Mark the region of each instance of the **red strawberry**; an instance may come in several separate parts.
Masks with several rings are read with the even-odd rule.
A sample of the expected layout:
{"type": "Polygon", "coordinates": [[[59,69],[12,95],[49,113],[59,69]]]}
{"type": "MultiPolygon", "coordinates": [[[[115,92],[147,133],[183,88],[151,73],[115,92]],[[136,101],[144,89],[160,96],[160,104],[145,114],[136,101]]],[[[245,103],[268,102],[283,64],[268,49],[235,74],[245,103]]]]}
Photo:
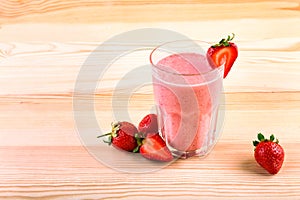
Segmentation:
{"type": "MultiPolygon", "coordinates": [[[[158,133],[149,133],[141,142],[141,139],[138,139],[138,143],[140,147],[139,150],[141,155],[146,158],[152,160],[167,162],[172,161],[173,157],[170,151],[167,147],[165,142],[164,141],[160,136],[158,133]]],[[[135,150],[138,151],[138,148],[135,150]]]]}
{"type": "Polygon", "coordinates": [[[235,35],[233,33],[233,35],[231,38],[229,35],[227,39],[222,39],[219,43],[212,46],[208,49],[207,53],[208,61],[209,59],[211,65],[215,67],[218,67],[225,63],[224,70],[224,77],[225,79],[230,70],[233,64],[238,56],[238,51],[237,47],[232,41],[235,35]]]}
{"type": "Polygon", "coordinates": [[[275,139],[274,135],[270,135],[270,139],[265,139],[263,135],[264,134],[259,133],[258,136],[258,140],[260,141],[253,141],[253,145],[256,147],[255,150],[254,156],[259,165],[260,165],[265,169],[271,174],[277,174],[279,171],[283,163],[284,159],[284,151],[282,147],[277,143],[279,143],[278,138],[275,143],[274,140],[275,139]]]}
{"type": "Polygon", "coordinates": [[[103,141],[109,144],[111,144],[115,147],[123,150],[132,152],[137,146],[137,142],[135,136],[134,136],[138,131],[136,127],[131,123],[123,121],[123,122],[112,123],[112,131],[109,133],[99,136],[97,137],[109,136],[108,139],[108,141],[103,141]]]}
{"type": "Polygon", "coordinates": [[[140,122],[138,128],[139,132],[141,132],[145,134],[152,133],[157,133],[158,131],[157,115],[155,114],[149,114],[145,116],[140,122]]]}

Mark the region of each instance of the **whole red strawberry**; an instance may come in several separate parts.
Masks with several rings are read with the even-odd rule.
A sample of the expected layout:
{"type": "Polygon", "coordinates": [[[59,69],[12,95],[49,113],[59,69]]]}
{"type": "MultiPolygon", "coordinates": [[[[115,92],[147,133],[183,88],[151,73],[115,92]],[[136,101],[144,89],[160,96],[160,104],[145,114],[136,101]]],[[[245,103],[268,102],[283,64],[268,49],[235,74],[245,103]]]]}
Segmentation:
{"type": "Polygon", "coordinates": [[[282,166],[284,159],[284,152],[283,148],[279,145],[279,142],[277,138],[275,142],[274,141],[275,138],[272,134],[269,139],[265,139],[264,135],[260,133],[257,135],[259,141],[253,141],[253,145],[256,146],[254,155],[257,162],[260,166],[261,166],[271,174],[277,174],[282,166]]]}
{"type": "Polygon", "coordinates": [[[153,160],[165,162],[168,162],[173,160],[173,156],[169,149],[167,147],[165,142],[160,136],[158,133],[148,133],[146,137],[144,138],[139,138],[137,133],[137,136],[138,146],[134,151],[134,152],[138,152],[139,151],[142,156],[148,159],[153,160]]]}
{"type": "Polygon", "coordinates": [[[108,136],[108,141],[103,141],[111,145],[111,144],[116,148],[131,152],[137,147],[137,142],[135,136],[135,135],[138,131],[136,127],[131,123],[129,122],[124,121],[122,122],[112,123],[112,131],[109,133],[99,136],[98,137],[108,136]]]}
{"type": "Polygon", "coordinates": [[[145,116],[140,122],[138,128],[139,132],[146,134],[151,133],[156,133],[158,132],[158,128],[157,115],[155,114],[149,114],[145,116]]]}
{"type": "Polygon", "coordinates": [[[232,37],[228,36],[227,39],[223,39],[218,43],[210,47],[207,52],[207,57],[212,67],[218,67],[225,63],[224,70],[224,76],[222,77],[226,78],[233,64],[238,56],[238,49],[237,47],[232,41],[235,35],[234,36],[234,33],[232,37]]]}

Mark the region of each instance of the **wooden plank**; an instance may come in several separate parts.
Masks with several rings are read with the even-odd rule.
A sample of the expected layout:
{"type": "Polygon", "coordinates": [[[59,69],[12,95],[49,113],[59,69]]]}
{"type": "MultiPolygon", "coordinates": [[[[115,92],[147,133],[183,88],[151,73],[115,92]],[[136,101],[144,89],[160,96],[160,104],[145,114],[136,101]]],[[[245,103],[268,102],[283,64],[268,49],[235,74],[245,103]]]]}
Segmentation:
{"type": "Polygon", "coordinates": [[[119,199],[138,199],[142,197],[148,199],[166,199],[170,198],[179,199],[184,196],[188,199],[196,199],[200,197],[210,199],[222,199],[226,198],[235,199],[250,199],[259,196],[260,199],[294,199],[300,195],[299,190],[300,183],[299,179],[300,173],[300,154],[296,143],[286,145],[287,157],[281,173],[275,176],[268,175],[254,161],[251,144],[239,143],[219,143],[211,154],[204,159],[193,158],[188,160],[179,160],[165,168],[156,172],[139,174],[121,173],[104,166],[97,162],[81,147],[53,147],[49,146],[41,147],[36,146],[24,147],[8,147],[2,146],[0,150],[0,156],[2,163],[0,168],[1,180],[0,195],[1,199],[7,198],[16,199],[36,198],[43,199],[86,199],[90,198],[119,199]]]}
{"type": "Polygon", "coordinates": [[[62,23],[91,23],[114,22],[142,22],[165,21],[182,21],[209,20],[223,19],[258,18],[286,18],[299,17],[299,5],[297,0],[289,0],[283,2],[279,0],[270,0],[262,2],[258,0],[244,1],[233,0],[223,3],[215,0],[211,1],[208,0],[204,1],[152,1],[94,1],[90,0],[83,2],[79,0],[62,2],[57,0],[45,1],[40,0],[36,1],[24,1],[2,0],[0,6],[0,10],[1,16],[0,23],[6,24],[7,23],[41,22],[62,23]]]}
{"type": "MultiPolygon", "coordinates": [[[[2,56],[0,64],[1,70],[0,77],[1,95],[12,94],[32,94],[36,93],[40,94],[51,93],[69,93],[74,90],[74,86],[78,73],[85,61],[96,47],[98,43],[6,43],[2,43],[0,46],[2,56]],[[10,83],[10,87],[6,87],[7,83],[10,83]]],[[[300,73],[298,69],[300,61],[299,38],[291,38],[288,40],[284,39],[268,39],[260,41],[260,45],[252,44],[252,41],[245,42],[241,42],[240,55],[231,73],[229,78],[224,81],[224,87],[226,92],[251,92],[260,91],[264,92],[289,91],[300,91],[299,79],[300,73]],[[280,49],[275,47],[280,44],[280,49]]],[[[123,76],[137,65],[136,63],[145,64],[149,64],[148,58],[148,52],[140,55],[127,55],[126,66],[122,63],[118,63],[110,67],[100,81],[102,86],[97,90],[102,91],[112,91],[114,87],[123,76]]],[[[93,63],[101,69],[101,61],[93,63]]]]}
{"type": "MultiPolygon", "coordinates": [[[[99,0],[69,0],[65,1],[53,0],[0,0],[0,180],[0,199],[184,199],[298,199],[300,195],[300,151],[298,147],[300,143],[300,92],[299,78],[300,74],[300,7],[299,0],[245,0],[229,0],[225,2],[214,0],[181,0],[171,1],[121,0],[117,1],[99,0]],[[118,34],[144,27],[169,29],[183,34],[191,38],[213,42],[233,31],[236,35],[235,41],[239,48],[239,57],[228,78],[223,81],[226,99],[221,108],[225,111],[225,119],[220,140],[210,155],[204,159],[194,158],[186,160],[179,160],[156,172],[135,174],[116,171],[95,159],[84,147],[74,121],[73,104],[74,85],[79,71],[87,58],[101,43],[118,34]],[[286,152],[285,161],[281,172],[273,177],[269,175],[254,162],[252,141],[258,132],[273,133],[278,137],[286,152]]],[[[121,111],[121,105],[112,106],[112,96],[116,89],[116,85],[125,74],[136,67],[135,63],[143,64],[148,55],[141,58],[136,55],[115,65],[108,70],[95,91],[95,113],[101,130],[106,131],[110,129],[110,122],[114,120],[113,111],[121,111]]],[[[130,99],[128,109],[132,121],[136,123],[153,108],[152,86],[148,85],[134,92],[130,99]]],[[[145,167],[142,162],[134,165],[121,159],[123,166],[132,169],[145,167]]],[[[99,151],[108,153],[109,146],[102,146],[99,140],[99,151]]],[[[93,66],[100,66],[101,62],[94,62],[93,66]]],[[[87,119],[86,127],[92,127],[87,119]]],[[[112,158],[119,158],[121,154],[116,154],[112,158]]],[[[125,89],[130,86],[124,86],[118,89],[125,89]]]]}
{"type": "MultiPolygon", "coordinates": [[[[34,96],[0,97],[0,125],[1,129],[0,136],[0,146],[81,146],[80,138],[76,131],[71,95],[63,96],[38,96],[34,96]]],[[[299,134],[297,134],[300,130],[299,124],[300,114],[300,93],[235,93],[226,95],[225,110],[225,118],[221,140],[225,142],[235,141],[236,142],[251,142],[259,131],[269,134],[273,133],[279,137],[283,143],[287,143],[300,142],[299,134]]],[[[131,119],[115,119],[112,113],[121,111],[121,105],[112,107],[110,95],[98,94],[95,100],[95,113],[100,127],[103,132],[109,131],[111,122],[115,120],[130,120],[137,124],[141,118],[149,112],[153,105],[152,95],[134,95],[129,104],[128,111],[131,119]]]]}

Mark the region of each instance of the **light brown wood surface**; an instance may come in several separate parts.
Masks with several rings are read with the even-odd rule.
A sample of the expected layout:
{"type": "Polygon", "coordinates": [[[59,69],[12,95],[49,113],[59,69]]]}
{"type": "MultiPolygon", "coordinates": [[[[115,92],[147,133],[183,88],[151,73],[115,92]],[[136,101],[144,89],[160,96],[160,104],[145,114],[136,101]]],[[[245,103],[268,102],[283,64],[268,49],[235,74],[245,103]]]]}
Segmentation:
{"type": "MultiPolygon", "coordinates": [[[[132,1],[34,0],[0,0],[0,199],[300,199],[300,193],[300,39],[300,5],[299,0],[276,1],[242,0],[219,1],[215,0],[192,1],[132,1]],[[239,57],[232,71],[224,83],[226,101],[225,106],[225,119],[221,137],[215,148],[209,156],[203,159],[193,158],[186,160],[179,160],[158,171],[141,174],[119,172],[97,161],[84,147],[77,132],[74,117],[72,99],[76,78],[84,62],[93,50],[103,42],[115,35],[138,28],[164,28],[179,32],[191,38],[213,42],[233,32],[237,35],[235,40],[239,47],[239,57]],[[254,162],[252,142],[258,132],[269,134],[274,133],[279,139],[286,152],[285,162],[279,174],[271,177],[254,162]]],[[[95,109],[101,128],[108,131],[112,118],[111,98],[115,83],[125,74],[120,65],[118,70],[109,72],[102,80],[104,87],[97,87],[95,98],[95,109]]],[[[131,116],[136,124],[153,103],[151,93],[138,92],[132,97],[129,108],[131,116]]]]}

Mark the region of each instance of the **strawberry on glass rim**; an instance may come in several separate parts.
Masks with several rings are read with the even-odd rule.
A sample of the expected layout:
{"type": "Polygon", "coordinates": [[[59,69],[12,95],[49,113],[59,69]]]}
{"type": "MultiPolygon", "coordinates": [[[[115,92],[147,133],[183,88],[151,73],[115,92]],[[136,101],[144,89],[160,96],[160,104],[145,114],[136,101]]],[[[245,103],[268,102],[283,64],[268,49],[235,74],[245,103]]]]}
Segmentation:
{"type": "Polygon", "coordinates": [[[210,63],[213,67],[218,67],[224,64],[225,62],[224,69],[224,76],[222,77],[226,78],[233,64],[238,56],[238,49],[237,47],[232,41],[235,35],[236,34],[232,33],[232,36],[228,35],[227,39],[223,39],[218,43],[210,47],[207,52],[207,56],[210,63]]]}

